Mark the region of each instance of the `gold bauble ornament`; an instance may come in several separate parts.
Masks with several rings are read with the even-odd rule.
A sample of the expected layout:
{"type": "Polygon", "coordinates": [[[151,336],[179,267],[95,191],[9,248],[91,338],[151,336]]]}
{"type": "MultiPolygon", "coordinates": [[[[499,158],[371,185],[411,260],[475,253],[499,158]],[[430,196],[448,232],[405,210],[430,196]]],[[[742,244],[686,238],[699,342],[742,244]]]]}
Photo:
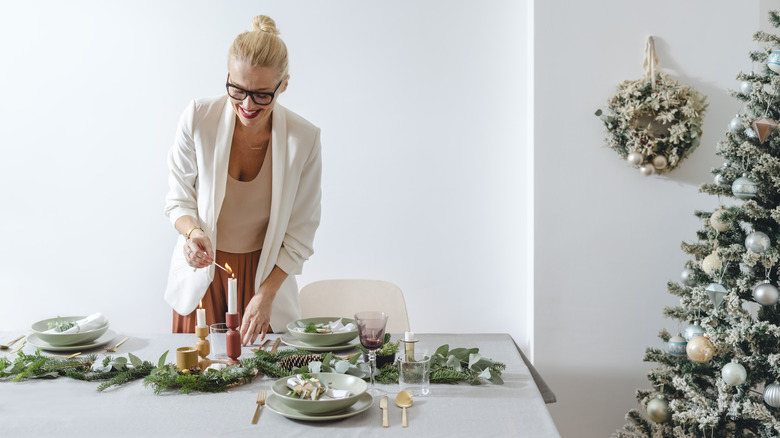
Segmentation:
{"type": "Polygon", "coordinates": [[[706,335],[702,336],[695,336],[687,343],[686,350],[687,354],[691,361],[698,363],[705,363],[712,359],[715,353],[715,346],[706,335]]]}
{"type": "Polygon", "coordinates": [[[671,417],[671,411],[668,403],[665,399],[660,396],[648,401],[647,410],[649,418],[653,421],[657,423],[662,423],[668,421],[671,417]]]}

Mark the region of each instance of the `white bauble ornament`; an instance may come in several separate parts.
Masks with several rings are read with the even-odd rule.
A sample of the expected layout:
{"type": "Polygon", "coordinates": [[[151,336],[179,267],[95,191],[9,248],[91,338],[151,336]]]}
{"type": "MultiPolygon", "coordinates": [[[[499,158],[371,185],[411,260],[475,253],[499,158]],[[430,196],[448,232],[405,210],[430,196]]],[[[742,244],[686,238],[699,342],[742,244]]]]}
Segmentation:
{"type": "Polygon", "coordinates": [[[684,337],[689,343],[691,339],[697,336],[701,336],[705,334],[704,328],[700,325],[698,321],[696,321],[691,325],[690,325],[685,329],[684,333],[684,337]]]}
{"type": "Polygon", "coordinates": [[[712,214],[709,221],[711,226],[716,230],[720,232],[726,232],[730,227],[730,222],[722,220],[722,215],[727,211],[721,206],[714,212],[712,214]]]}
{"type": "Polygon", "coordinates": [[[671,417],[671,411],[668,402],[660,396],[649,401],[647,407],[647,411],[649,418],[653,421],[657,423],[662,423],[669,420],[671,417]]]}
{"type": "Polygon", "coordinates": [[[679,334],[669,339],[668,344],[668,354],[679,357],[685,356],[687,355],[686,348],[687,344],[687,340],[679,334]]]}
{"type": "Polygon", "coordinates": [[[731,120],[729,124],[729,128],[732,132],[737,133],[744,130],[745,125],[743,123],[741,119],[737,116],[732,119],[731,120]]]}
{"type": "Polygon", "coordinates": [[[755,286],[752,293],[754,300],[758,303],[765,306],[770,306],[776,304],[780,298],[780,291],[778,291],[778,288],[773,285],[767,280],[755,286]]]}
{"type": "Polygon", "coordinates": [[[758,185],[744,174],[743,176],[734,181],[732,185],[732,192],[737,198],[742,199],[750,199],[756,196],[758,192],[758,185]]]}
{"type": "Polygon", "coordinates": [[[776,383],[766,385],[764,392],[764,400],[769,406],[777,408],[780,407],[780,384],[776,383]]]}
{"type": "Polygon", "coordinates": [[[656,169],[663,169],[667,166],[668,162],[667,158],[665,156],[661,155],[656,155],[652,160],[653,167],[656,169]]]}
{"type": "Polygon", "coordinates": [[[757,134],[750,128],[746,128],[743,133],[746,136],[750,138],[756,138],[757,136],[757,134]]]}
{"type": "Polygon", "coordinates": [[[728,291],[722,284],[716,283],[710,283],[705,289],[707,293],[714,305],[717,310],[722,303],[724,298],[728,291]]]}
{"type": "Polygon", "coordinates": [[[649,176],[653,174],[655,170],[653,164],[649,163],[645,163],[640,166],[639,167],[640,173],[644,176],[649,176]]]}
{"type": "Polygon", "coordinates": [[[753,90],[753,86],[751,82],[749,81],[742,81],[740,84],[740,89],[741,93],[746,94],[751,94],[753,90]]]}
{"type": "Polygon", "coordinates": [[[685,268],[681,273],[681,281],[684,285],[688,286],[692,286],[694,283],[694,278],[695,272],[694,270],[689,268],[685,268]]]}
{"type": "Polygon", "coordinates": [[[780,51],[775,50],[768,56],[767,61],[767,67],[776,73],[780,73],[780,51]]]}
{"type": "Polygon", "coordinates": [[[733,361],[724,366],[722,370],[722,377],[725,382],[730,385],[734,386],[739,385],[745,382],[747,377],[747,373],[745,368],[735,360],[731,360],[733,361]]]}
{"type": "Polygon", "coordinates": [[[700,363],[706,363],[713,358],[715,351],[715,346],[709,339],[707,336],[696,336],[689,341],[686,348],[687,355],[693,362],[700,363]]]}
{"type": "Polygon", "coordinates": [[[644,157],[641,153],[637,152],[632,152],[628,154],[627,158],[627,162],[632,166],[637,167],[644,162],[644,157]]]}
{"type": "Polygon", "coordinates": [[[722,263],[715,251],[704,258],[701,264],[701,267],[704,272],[711,276],[716,273],[720,272],[722,268],[722,263]]]}
{"type": "Polygon", "coordinates": [[[745,247],[749,250],[756,253],[762,253],[768,250],[771,245],[771,241],[769,237],[763,232],[757,231],[758,232],[753,232],[748,235],[745,241],[745,247]]]}

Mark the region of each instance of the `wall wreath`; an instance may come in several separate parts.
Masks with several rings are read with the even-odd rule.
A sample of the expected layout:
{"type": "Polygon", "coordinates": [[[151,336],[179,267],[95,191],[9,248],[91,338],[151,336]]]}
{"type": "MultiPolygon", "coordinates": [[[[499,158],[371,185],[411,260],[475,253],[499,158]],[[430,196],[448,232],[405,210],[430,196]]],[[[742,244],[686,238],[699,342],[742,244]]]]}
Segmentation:
{"type": "Polygon", "coordinates": [[[617,88],[617,92],[608,100],[607,107],[611,114],[606,114],[600,109],[595,112],[604,123],[607,131],[606,145],[614,150],[632,166],[638,168],[643,175],[662,174],[672,171],[700,145],[702,118],[707,108],[706,97],[690,87],[681,85],[667,74],[656,72],[658,62],[655,52],[653,37],[649,37],[646,44],[644,65],[645,77],[637,80],[623,82],[617,88]]]}

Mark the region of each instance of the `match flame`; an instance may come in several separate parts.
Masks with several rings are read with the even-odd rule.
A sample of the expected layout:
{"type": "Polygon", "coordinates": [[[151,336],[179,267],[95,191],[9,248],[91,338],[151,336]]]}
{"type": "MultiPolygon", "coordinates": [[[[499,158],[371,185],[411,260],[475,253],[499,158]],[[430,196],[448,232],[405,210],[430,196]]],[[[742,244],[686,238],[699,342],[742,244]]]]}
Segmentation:
{"type": "Polygon", "coordinates": [[[226,264],[225,262],[225,266],[229,272],[230,272],[232,277],[236,277],[235,276],[233,272],[232,269],[227,262],[226,264]]]}

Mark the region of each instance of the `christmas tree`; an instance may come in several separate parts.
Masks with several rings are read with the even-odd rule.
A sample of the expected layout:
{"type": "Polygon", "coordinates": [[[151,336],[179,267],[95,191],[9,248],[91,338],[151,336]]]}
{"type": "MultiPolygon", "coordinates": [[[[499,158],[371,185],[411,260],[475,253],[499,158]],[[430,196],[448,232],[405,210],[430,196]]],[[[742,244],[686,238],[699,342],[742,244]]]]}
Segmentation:
{"type": "MultiPolygon", "coordinates": [[[[702,184],[700,191],[718,197],[711,211],[695,211],[702,224],[696,241],[682,244],[683,251],[691,256],[683,269],[680,282],[669,282],[668,291],[680,298],[680,306],[664,308],[664,315],[677,320],[686,328],[682,336],[673,336],[663,329],[658,336],[667,344],[667,349],[647,348],[644,360],[659,364],[647,374],[653,388],[637,390],[637,399],[646,412],[630,411],[627,415],[628,424],[614,434],[617,438],[639,437],[780,437],[780,314],[777,303],[780,238],[780,136],[774,132],[780,119],[780,36],[760,31],[753,36],[761,48],[749,53],[755,67],[753,72],[738,74],[739,90],[730,93],[743,103],[741,113],[732,120],[724,137],[718,144],[716,153],[726,161],[721,168],[713,169],[714,183],[702,184]]],[[[780,15],[771,11],[769,19],[775,28],[780,28],[780,15]]]]}

